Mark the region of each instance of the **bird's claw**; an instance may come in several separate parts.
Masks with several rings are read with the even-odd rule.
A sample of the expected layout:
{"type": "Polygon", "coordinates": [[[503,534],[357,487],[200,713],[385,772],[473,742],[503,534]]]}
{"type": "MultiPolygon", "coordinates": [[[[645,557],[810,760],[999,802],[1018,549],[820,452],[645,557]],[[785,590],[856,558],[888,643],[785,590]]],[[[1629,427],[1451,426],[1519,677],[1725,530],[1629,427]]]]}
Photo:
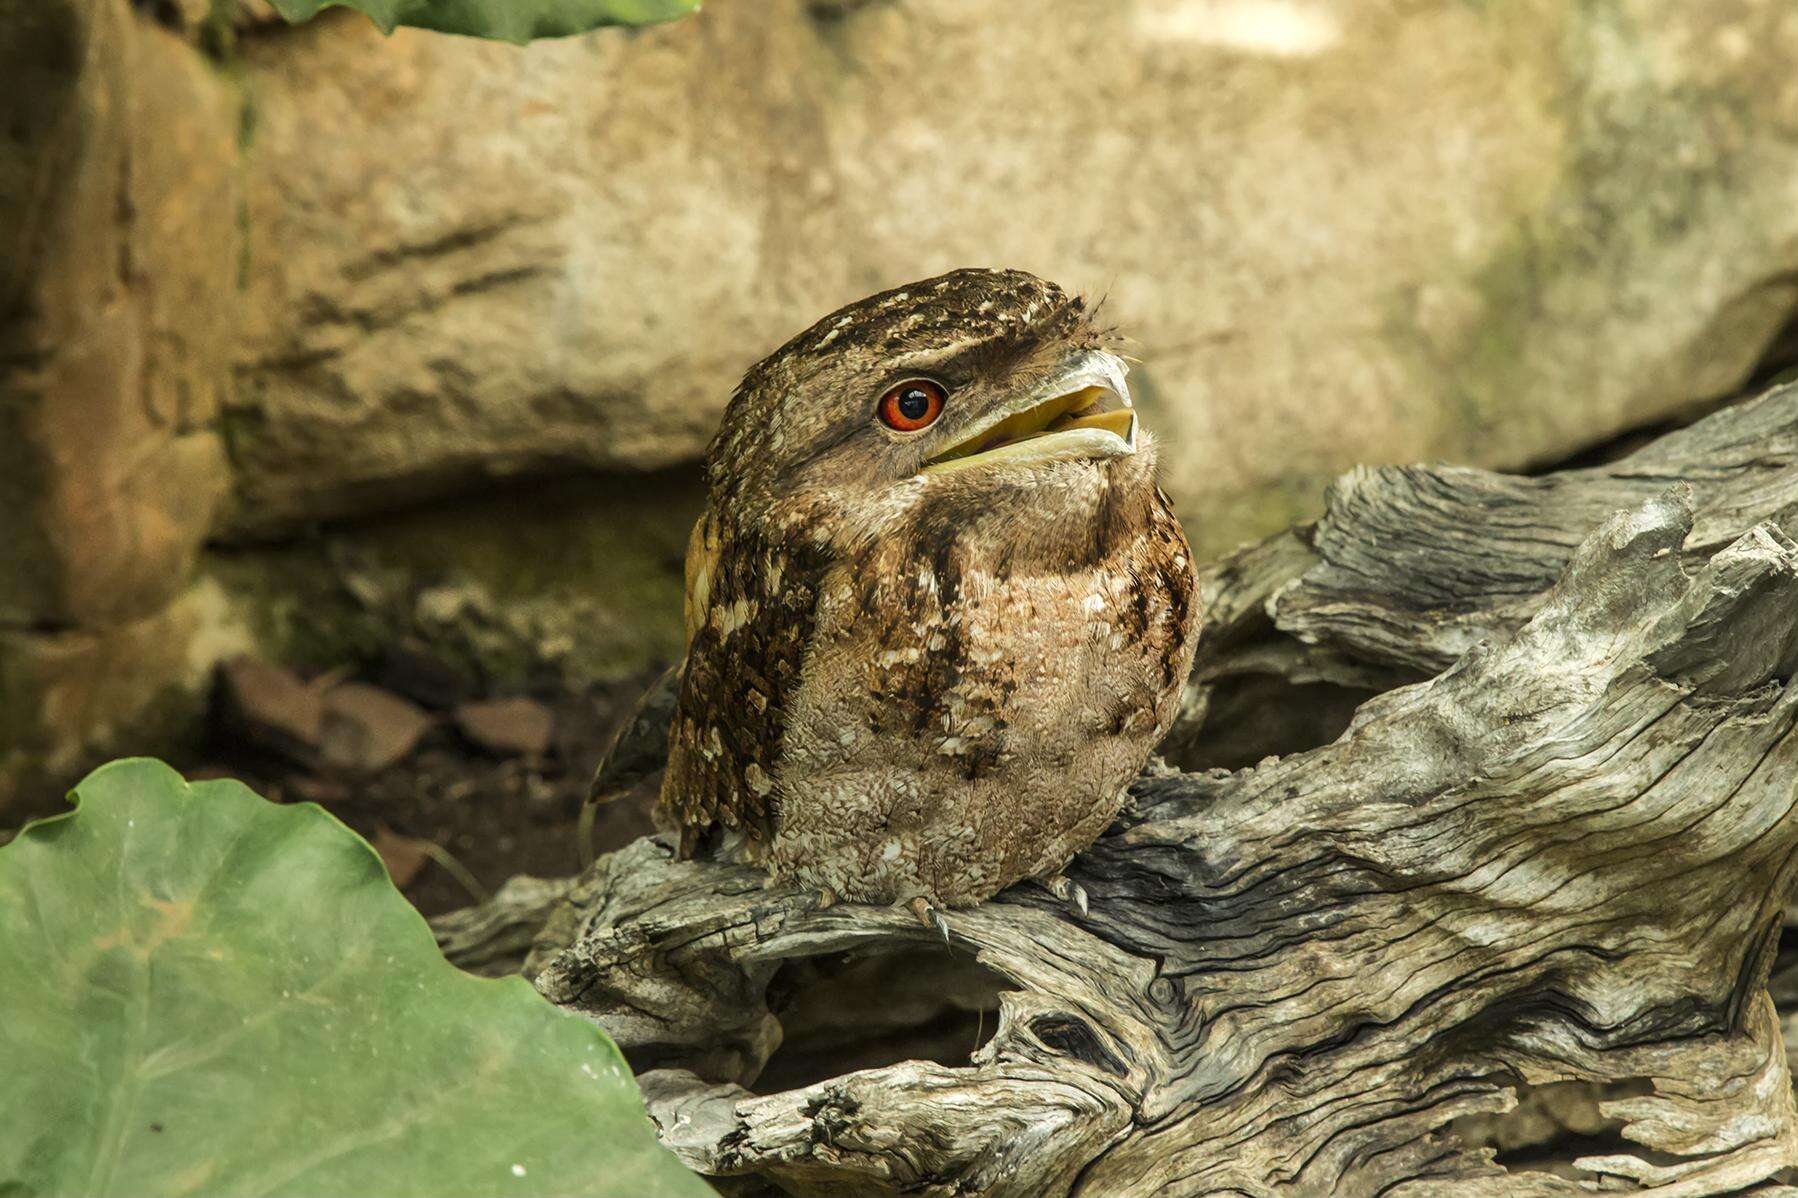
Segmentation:
{"type": "Polygon", "coordinates": [[[817,890],[814,910],[821,911],[834,907],[840,900],[838,895],[830,886],[822,886],[817,890]]]}
{"type": "Polygon", "coordinates": [[[935,907],[922,895],[908,901],[904,906],[927,928],[933,928],[940,933],[946,945],[950,944],[950,931],[947,919],[943,911],[935,907]]]}
{"type": "Polygon", "coordinates": [[[1082,916],[1088,915],[1089,909],[1089,898],[1084,888],[1064,874],[1058,874],[1042,881],[1043,886],[1057,899],[1073,908],[1082,916]]]}

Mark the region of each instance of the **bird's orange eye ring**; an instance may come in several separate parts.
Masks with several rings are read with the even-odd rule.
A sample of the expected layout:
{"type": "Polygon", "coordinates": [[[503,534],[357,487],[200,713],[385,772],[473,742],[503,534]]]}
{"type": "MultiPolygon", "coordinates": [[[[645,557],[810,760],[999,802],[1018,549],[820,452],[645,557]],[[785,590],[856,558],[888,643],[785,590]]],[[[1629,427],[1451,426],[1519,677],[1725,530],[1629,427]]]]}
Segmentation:
{"type": "Polygon", "coordinates": [[[901,432],[915,432],[926,428],[936,422],[943,410],[946,394],[942,386],[928,379],[911,379],[897,384],[882,395],[877,408],[878,417],[888,427],[901,432]]]}

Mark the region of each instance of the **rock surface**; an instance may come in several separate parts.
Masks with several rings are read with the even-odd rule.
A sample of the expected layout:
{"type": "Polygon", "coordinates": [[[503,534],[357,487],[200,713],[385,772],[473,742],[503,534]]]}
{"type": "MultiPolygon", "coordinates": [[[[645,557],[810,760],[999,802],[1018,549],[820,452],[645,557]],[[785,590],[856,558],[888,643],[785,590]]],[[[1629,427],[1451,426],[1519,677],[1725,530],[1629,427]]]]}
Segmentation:
{"type": "Polygon", "coordinates": [[[168,608],[137,620],[108,627],[43,630],[0,628],[0,812],[9,814],[23,808],[42,815],[60,810],[67,783],[109,757],[150,752],[172,753],[201,735],[214,664],[255,648],[250,630],[236,619],[230,599],[214,581],[203,580],[182,593],[168,608]]]}
{"type": "Polygon", "coordinates": [[[396,695],[370,684],[349,682],[333,688],[325,695],[319,748],[326,763],[357,773],[371,773],[384,770],[404,759],[415,748],[431,725],[430,717],[414,705],[396,695]]]}
{"type": "Polygon", "coordinates": [[[540,756],[549,749],[554,731],[554,715],[546,706],[530,698],[514,697],[464,705],[456,709],[453,717],[457,728],[470,742],[487,751],[502,756],[540,756]]]}
{"type": "Polygon", "coordinates": [[[1001,0],[716,4],[696,19],[645,32],[515,48],[405,33],[384,42],[358,20],[245,43],[256,130],[244,158],[248,245],[240,382],[228,420],[238,473],[230,527],[250,531],[465,486],[470,479],[531,469],[656,467],[696,457],[742,369],[817,316],[872,290],[965,264],[1021,266],[1102,297],[1145,361],[1137,375],[1175,494],[1200,553],[1220,551],[1312,512],[1323,483],[1348,465],[1438,457],[1509,468],[1557,456],[1737,386],[1798,298],[1798,76],[1790,69],[1798,12],[1782,0],[1619,0],[1605,4],[1228,0],[1051,0],[1023,21],[1001,0]]]}
{"type": "MultiPolygon", "coordinates": [[[[278,544],[213,549],[202,559],[202,572],[218,581],[271,657],[316,670],[385,657],[402,644],[426,647],[437,661],[488,693],[527,689],[538,682],[613,681],[680,655],[683,643],[681,608],[682,566],[686,537],[703,501],[695,481],[666,474],[634,479],[569,479],[492,491],[278,544]]],[[[453,707],[452,690],[411,695],[429,707],[453,707]]],[[[396,676],[393,690],[418,690],[423,680],[396,676]]]]}
{"type": "Polygon", "coordinates": [[[325,717],[324,692],[283,667],[247,656],[241,656],[221,664],[218,679],[218,700],[222,725],[231,735],[302,764],[310,761],[320,746],[325,717]]]}
{"type": "Polygon", "coordinates": [[[0,49],[7,85],[9,138],[0,157],[0,335],[0,626],[115,628],[158,614],[187,586],[193,561],[227,485],[226,458],[216,419],[230,375],[237,244],[236,92],[187,45],[115,3],[9,5],[0,49]]]}

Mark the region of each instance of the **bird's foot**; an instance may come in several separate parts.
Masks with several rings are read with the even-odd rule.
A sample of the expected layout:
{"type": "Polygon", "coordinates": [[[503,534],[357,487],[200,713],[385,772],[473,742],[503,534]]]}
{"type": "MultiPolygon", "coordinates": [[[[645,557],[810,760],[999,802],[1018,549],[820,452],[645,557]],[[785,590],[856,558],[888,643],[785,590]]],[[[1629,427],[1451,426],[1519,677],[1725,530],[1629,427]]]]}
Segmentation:
{"type": "Polygon", "coordinates": [[[946,916],[942,910],[933,906],[924,896],[917,896],[903,904],[926,928],[933,928],[940,933],[946,945],[950,943],[950,931],[946,916]]]}
{"type": "Polygon", "coordinates": [[[835,890],[828,886],[820,886],[816,893],[814,911],[826,910],[835,906],[840,901],[840,897],[835,890]]]}
{"type": "Polygon", "coordinates": [[[1089,901],[1085,889],[1061,872],[1040,881],[1040,884],[1059,900],[1084,916],[1089,912],[1089,901]]]}

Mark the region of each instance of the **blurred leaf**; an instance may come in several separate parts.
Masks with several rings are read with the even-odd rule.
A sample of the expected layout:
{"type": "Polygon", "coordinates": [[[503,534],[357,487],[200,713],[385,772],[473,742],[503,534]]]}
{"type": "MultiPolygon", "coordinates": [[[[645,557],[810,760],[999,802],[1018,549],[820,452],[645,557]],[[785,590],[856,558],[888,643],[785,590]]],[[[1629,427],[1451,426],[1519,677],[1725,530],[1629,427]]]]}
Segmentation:
{"type": "Polygon", "coordinates": [[[566,1195],[703,1198],[712,1191],[657,1144],[634,1084],[616,1048],[592,1025],[554,1009],[521,978],[478,979],[444,961],[425,922],[393,888],[371,847],[319,807],[272,805],[232,780],[192,784],[158,762],[130,759],[100,769],[78,786],[76,811],[32,825],[0,852],[0,1062],[0,1192],[54,1195],[566,1195]]]}
{"type": "Polygon", "coordinates": [[[386,34],[401,25],[519,43],[539,38],[567,36],[610,25],[638,26],[670,20],[698,10],[700,0],[270,0],[274,8],[292,24],[309,20],[325,7],[343,6],[367,14],[386,34]]]}

